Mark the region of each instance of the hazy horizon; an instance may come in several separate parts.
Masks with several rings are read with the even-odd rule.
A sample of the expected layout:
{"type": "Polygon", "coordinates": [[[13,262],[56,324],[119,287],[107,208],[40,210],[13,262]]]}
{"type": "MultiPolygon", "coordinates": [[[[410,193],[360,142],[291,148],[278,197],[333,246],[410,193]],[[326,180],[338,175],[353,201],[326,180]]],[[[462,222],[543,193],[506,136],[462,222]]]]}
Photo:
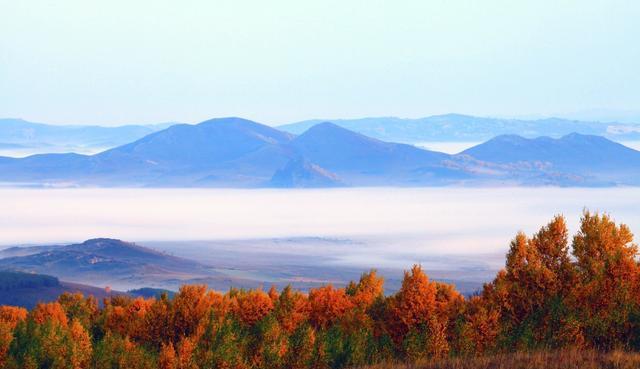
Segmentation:
{"type": "Polygon", "coordinates": [[[435,114],[426,114],[411,116],[394,115],[362,116],[309,117],[291,121],[285,121],[273,122],[250,118],[244,115],[228,116],[212,116],[202,119],[194,121],[180,120],[181,119],[138,122],[125,120],[119,123],[108,122],[102,123],[72,122],[35,120],[22,117],[4,117],[0,116],[0,119],[10,119],[21,120],[33,123],[44,124],[58,126],[84,126],[117,127],[136,125],[191,124],[198,124],[208,120],[232,117],[236,117],[251,120],[268,126],[275,127],[307,121],[324,121],[370,119],[381,118],[418,119],[427,118],[435,116],[460,115],[494,119],[510,119],[526,121],[533,121],[547,119],[562,119],[589,122],[640,124],[640,111],[592,110],[586,110],[583,112],[565,113],[542,115],[536,114],[503,115],[489,114],[485,115],[477,114],[454,112],[447,112],[435,114]]]}

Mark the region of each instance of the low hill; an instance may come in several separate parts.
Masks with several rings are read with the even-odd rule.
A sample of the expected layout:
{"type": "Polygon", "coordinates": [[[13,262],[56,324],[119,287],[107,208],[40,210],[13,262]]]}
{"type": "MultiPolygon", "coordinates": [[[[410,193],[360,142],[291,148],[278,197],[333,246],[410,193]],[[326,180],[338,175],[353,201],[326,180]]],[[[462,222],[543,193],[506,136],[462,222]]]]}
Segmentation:
{"type": "Polygon", "coordinates": [[[188,280],[195,277],[218,275],[208,267],[191,260],[180,258],[155,251],[135,244],[107,238],[89,240],[82,243],[48,249],[45,251],[24,256],[19,256],[0,259],[0,269],[52,275],[63,280],[80,283],[87,283],[102,286],[109,286],[119,289],[127,289],[131,287],[164,285],[163,281],[172,279],[179,280],[188,280]]]}
{"type": "Polygon", "coordinates": [[[86,296],[91,295],[99,299],[115,294],[121,294],[121,292],[112,291],[108,291],[103,288],[99,288],[82,284],[66,282],[61,281],[57,278],[47,275],[8,271],[0,271],[0,305],[7,305],[20,306],[28,308],[32,308],[39,302],[48,302],[56,300],[58,296],[65,292],[75,293],[78,292],[86,296]]]}

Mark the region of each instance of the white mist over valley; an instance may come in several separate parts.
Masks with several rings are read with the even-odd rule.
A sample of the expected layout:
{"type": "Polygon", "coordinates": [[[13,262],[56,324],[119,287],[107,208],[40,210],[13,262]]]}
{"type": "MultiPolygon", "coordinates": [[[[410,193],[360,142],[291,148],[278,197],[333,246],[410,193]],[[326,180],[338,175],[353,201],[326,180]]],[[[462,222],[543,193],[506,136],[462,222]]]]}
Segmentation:
{"type": "Polygon", "coordinates": [[[407,267],[414,262],[429,263],[435,257],[450,256],[482,261],[489,255],[496,256],[497,263],[491,263],[492,269],[500,266],[510,241],[520,229],[531,234],[556,214],[564,214],[573,232],[583,209],[610,212],[618,222],[627,223],[632,229],[640,229],[640,188],[354,188],[332,189],[257,189],[247,190],[225,189],[0,189],[0,202],[5,210],[0,215],[0,244],[7,246],[75,242],[97,237],[107,237],[153,245],[179,255],[203,257],[211,248],[227,247],[249,255],[253,252],[277,253],[311,258],[326,256],[335,264],[369,267],[407,267]]]}

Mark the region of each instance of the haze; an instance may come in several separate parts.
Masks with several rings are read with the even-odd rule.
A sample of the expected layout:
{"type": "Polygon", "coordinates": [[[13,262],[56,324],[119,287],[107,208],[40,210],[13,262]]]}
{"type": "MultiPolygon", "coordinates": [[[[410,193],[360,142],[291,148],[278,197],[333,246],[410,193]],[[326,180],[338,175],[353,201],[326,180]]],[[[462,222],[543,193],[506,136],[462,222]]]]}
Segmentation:
{"type": "MultiPolygon", "coordinates": [[[[0,117],[16,117],[50,123],[119,124],[173,121],[196,122],[218,116],[241,116],[272,124],[312,118],[343,118],[386,115],[413,117],[452,112],[482,115],[548,115],[566,112],[635,110],[640,99],[640,74],[636,72],[640,55],[640,3],[632,0],[512,1],[324,1],[189,1],[180,3],[152,0],[95,2],[42,0],[38,1],[2,1],[0,13],[0,117]]],[[[594,115],[579,115],[583,119],[593,119],[594,115]]]]}
{"type": "Polygon", "coordinates": [[[640,188],[587,189],[537,188],[487,189],[449,188],[392,189],[388,188],[352,188],[348,189],[296,190],[150,189],[0,189],[0,200],[5,210],[0,215],[0,245],[81,241],[97,237],[111,237],[131,241],[244,240],[237,248],[246,251],[265,243],[258,240],[298,237],[324,237],[354,240],[354,244],[344,243],[305,246],[296,242],[280,243],[285,249],[278,250],[278,242],[267,245],[271,252],[284,252],[310,256],[330,253],[341,258],[344,262],[371,267],[395,266],[404,267],[427,256],[440,255],[463,255],[476,257],[485,254],[497,254],[499,262],[518,229],[531,234],[551,219],[554,214],[564,213],[573,232],[583,208],[611,213],[617,221],[627,223],[633,231],[640,229],[640,188]]]}

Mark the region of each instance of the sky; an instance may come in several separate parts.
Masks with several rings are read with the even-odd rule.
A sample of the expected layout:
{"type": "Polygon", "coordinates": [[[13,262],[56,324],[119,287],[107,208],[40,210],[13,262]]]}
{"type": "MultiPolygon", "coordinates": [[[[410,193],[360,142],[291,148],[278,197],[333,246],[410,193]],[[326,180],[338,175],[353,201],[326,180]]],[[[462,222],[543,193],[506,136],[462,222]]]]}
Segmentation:
{"type": "Polygon", "coordinates": [[[452,112],[489,116],[541,116],[592,111],[639,111],[640,91],[640,2],[633,0],[550,0],[514,1],[510,0],[300,1],[204,0],[200,1],[136,0],[89,1],[85,0],[29,1],[0,0],[0,117],[10,117],[50,123],[118,125],[128,123],[197,122],[214,117],[240,116],[271,125],[313,118],[351,118],[369,116],[418,117],[452,112]]]}

